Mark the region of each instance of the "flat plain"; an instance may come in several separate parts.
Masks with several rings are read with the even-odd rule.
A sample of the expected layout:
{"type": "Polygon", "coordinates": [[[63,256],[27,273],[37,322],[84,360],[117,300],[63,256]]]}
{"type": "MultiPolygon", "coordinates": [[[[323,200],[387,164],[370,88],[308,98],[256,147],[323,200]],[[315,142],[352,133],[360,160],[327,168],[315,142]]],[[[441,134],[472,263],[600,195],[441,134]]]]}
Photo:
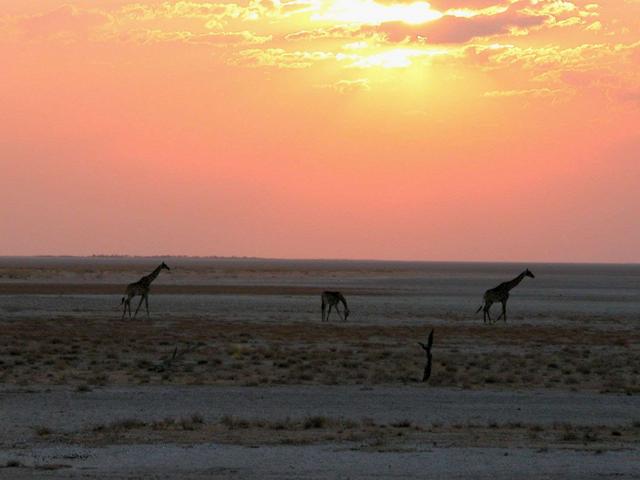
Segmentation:
{"type": "Polygon", "coordinates": [[[160,277],[151,294],[151,318],[122,319],[118,305],[123,285],[153,268],[154,259],[104,259],[5,259],[0,267],[0,478],[97,478],[374,478],[514,478],[633,478],[640,469],[640,331],[636,314],[638,268],[538,266],[536,279],[513,293],[509,321],[486,325],[475,313],[483,291],[518,267],[509,265],[429,265],[336,262],[202,261],[174,259],[172,273],[160,277]],[[325,285],[345,291],[353,314],[345,324],[337,317],[320,322],[319,294],[325,285]],[[418,344],[433,329],[435,333],[433,374],[427,383],[420,382],[425,355],[418,344]]]}

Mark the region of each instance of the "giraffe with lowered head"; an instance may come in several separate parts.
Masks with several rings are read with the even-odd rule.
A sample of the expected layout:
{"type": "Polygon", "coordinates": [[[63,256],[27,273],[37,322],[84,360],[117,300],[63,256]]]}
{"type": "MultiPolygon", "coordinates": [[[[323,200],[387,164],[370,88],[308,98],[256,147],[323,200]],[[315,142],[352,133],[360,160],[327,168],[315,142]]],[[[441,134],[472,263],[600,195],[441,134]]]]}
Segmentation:
{"type": "Polygon", "coordinates": [[[125,293],[126,297],[122,297],[121,303],[124,307],[122,318],[123,320],[128,309],[130,319],[131,317],[131,309],[130,302],[133,297],[137,296],[141,296],[140,302],[133,316],[135,318],[144,300],[148,318],[150,317],[148,303],[148,296],[151,284],[163,269],[170,270],[164,261],[155,269],[155,270],[148,275],[144,276],[136,282],[127,285],[125,293]]]}
{"type": "Polygon", "coordinates": [[[322,321],[328,321],[330,313],[333,307],[341,318],[346,322],[348,317],[350,313],[345,297],[339,292],[333,291],[324,291],[321,296],[322,317],[322,321]],[[344,313],[340,312],[338,307],[339,303],[342,303],[344,307],[344,313]],[[326,317],[325,314],[325,309],[326,311],[326,317]]]}
{"type": "Polygon", "coordinates": [[[502,283],[494,288],[487,290],[484,295],[484,303],[480,306],[476,312],[477,313],[483,310],[484,320],[485,324],[488,319],[491,324],[490,309],[493,303],[502,303],[502,312],[496,321],[502,317],[506,323],[507,315],[506,305],[509,298],[510,291],[514,288],[526,277],[535,278],[532,272],[528,269],[527,269],[512,280],[502,283]]]}

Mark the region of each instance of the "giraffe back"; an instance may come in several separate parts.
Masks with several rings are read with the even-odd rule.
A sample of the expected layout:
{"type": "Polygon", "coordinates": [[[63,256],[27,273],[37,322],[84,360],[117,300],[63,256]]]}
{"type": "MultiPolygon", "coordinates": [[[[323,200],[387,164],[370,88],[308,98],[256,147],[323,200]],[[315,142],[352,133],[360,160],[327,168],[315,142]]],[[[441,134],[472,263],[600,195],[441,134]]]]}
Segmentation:
{"type": "Polygon", "coordinates": [[[149,288],[149,284],[141,282],[142,281],[138,281],[127,285],[126,290],[126,294],[130,296],[142,295],[148,292],[149,288]]]}
{"type": "Polygon", "coordinates": [[[504,288],[499,288],[502,286],[499,286],[492,289],[487,290],[484,295],[484,300],[491,302],[499,302],[506,301],[509,297],[509,290],[504,288]]]}
{"type": "Polygon", "coordinates": [[[327,304],[331,306],[337,305],[341,300],[343,297],[341,293],[340,292],[330,291],[324,291],[322,294],[322,301],[327,304]]]}

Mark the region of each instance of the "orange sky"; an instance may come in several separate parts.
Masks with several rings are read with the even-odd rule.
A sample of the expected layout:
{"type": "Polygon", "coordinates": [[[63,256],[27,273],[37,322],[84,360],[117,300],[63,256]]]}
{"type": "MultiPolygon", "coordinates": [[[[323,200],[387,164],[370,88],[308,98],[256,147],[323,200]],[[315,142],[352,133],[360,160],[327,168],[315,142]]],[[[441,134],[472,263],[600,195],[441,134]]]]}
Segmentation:
{"type": "Polygon", "coordinates": [[[0,255],[59,254],[143,254],[240,255],[278,257],[549,261],[640,261],[640,0],[434,0],[430,2],[354,0],[241,1],[237,3],[186,1],[114,0],[110,1],[5,0],[0,13],[0,255]]]}

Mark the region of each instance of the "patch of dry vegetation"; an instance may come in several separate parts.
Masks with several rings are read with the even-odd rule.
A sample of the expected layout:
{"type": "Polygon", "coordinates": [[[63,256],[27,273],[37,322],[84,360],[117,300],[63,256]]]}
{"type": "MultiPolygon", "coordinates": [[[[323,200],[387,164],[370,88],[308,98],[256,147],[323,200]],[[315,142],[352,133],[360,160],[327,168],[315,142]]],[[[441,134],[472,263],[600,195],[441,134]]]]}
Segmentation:
{"type": "Polygon", "coordinates": [[[367,418],[358,420],[320,416],[312,416],[295,419],[288,418],[277,420],[225,416],[213,422],[207,422],[198,414],[183,418],[167,418],[155,421],[143,421],[136,419],[125,419],[106,424],[97,425],[82,431],[47,435],[47,441],[99,446],[132,443],[138,444],[167,442],[192,444],[209,443],[248,445],[299,445],[325,443],[355,443],[354,448],[378,450],[410,448],[420,445],[468,447],[529,448],[567,448],[597,450],[628,448],[637,448],[640,443],[640,429],[635,423],[617,426],[584,426],[562,423],[550,425],[528,424],[517,422],[500,424],[496,422],[453,424],[434,423],[421,425],[405,420],[388,423],[379,423],[367,418]]]}
{"type": "MultiPolygon", "coordinates": [[[[167,320],[160,322],[103,319],[89,320],[63,318],[50,321],[35,320],[3,321],[0,326],[0,383],[24,385],[39,384],[74,384],[78,394],[89,394],[93,388],[105,385],[172,384],[261,385],[294,384],[395,384],[419,381],[425,361],[416,341],[424,338],[428,329],[417,326],[381,326],[350,324],[291,323],[280,324],[189,319],[167,320]]],[[[467,388],[553,388],[607,392],[640,393],[640,333],[571,326],[463,325],[452,324],[436,328],[433,373],[428,385],[467,388]]]]}

